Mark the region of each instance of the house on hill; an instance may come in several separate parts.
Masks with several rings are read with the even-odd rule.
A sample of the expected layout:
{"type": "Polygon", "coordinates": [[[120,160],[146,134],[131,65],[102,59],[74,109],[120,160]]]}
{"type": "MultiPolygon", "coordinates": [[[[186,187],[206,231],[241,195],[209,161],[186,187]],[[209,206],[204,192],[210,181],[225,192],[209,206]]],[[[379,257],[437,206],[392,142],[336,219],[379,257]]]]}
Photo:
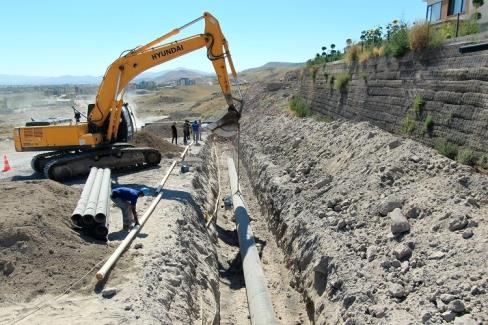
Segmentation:
{"type": "Polygon", "coordinates": [[[473,18],[475,14],[478,14],[479,18],[478,22],[481,26],[488,25],[488,1],[486,5],[484,1],[476,0],[422,0],[427,3],[426,20],[432,23],[440,23],[445,21],[456,20],[459,13],[460,19],[464,20],[473,18]]]}

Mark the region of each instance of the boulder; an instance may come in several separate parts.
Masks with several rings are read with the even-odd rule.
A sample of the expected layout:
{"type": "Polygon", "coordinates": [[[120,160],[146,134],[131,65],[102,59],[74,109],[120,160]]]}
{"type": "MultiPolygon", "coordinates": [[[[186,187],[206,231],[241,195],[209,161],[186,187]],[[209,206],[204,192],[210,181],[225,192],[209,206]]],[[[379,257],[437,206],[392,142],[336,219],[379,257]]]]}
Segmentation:
{"type": "Polygon", "coordinates": [[[394,298],[402,298],[406,295],[404,287],[402,285],[394,283],[395,284],[391,284],[389,290],[390,296],[394,298]]]}
{"type": "Polygon", "coordinates": [[[397,208],[387,214],[391,220],[391,230],[392,234],[396,236],[402,233],[408,232],[410,230],[410,226],[408,221],[399,208],[397,208]]]}
{"type": "Polygon", "coordinates": [[[395,197],[391,197],[384,200],[379,204],[378,209],[378,213],[383,216],[387,216],[390,212],[397,208],[402,208],[403,202],[404,201],[400,199],[395,197]]]}
{"type": "Polygon", "coordinates": [[[409,246],[406,245],[402,243],[395,247],[395,248],[393,251],[393,253],[398,260],[405,260],[410,258],[412,254],[412,251],[409,246]]]}

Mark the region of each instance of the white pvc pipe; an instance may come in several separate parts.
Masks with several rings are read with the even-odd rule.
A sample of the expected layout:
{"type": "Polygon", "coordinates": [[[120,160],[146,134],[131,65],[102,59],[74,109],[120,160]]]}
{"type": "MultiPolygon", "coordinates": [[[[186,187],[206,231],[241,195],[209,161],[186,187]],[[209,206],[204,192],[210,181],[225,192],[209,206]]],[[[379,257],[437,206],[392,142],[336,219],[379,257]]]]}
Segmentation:
{"type": "MultiPolygon", "coordinates": [[[[159,185],[156,191],[158,194],[153,200],[151,204],[142,217],[139,219],[140,225],[135,225],[130,232],[96,274],[96,278],[100,280],[104,279],[107,273],[113,266],[120,256],[130,244],[135,236],[137,235],[151,215],[157,205],[162,198],[163,192],[161,191],[175,166],[176,166],[177,161],[175,160],[168,169],[165,175],[159,185]]],[[[193,142],[191,142],[185,149],[179,158],[183,159],[193,142]]]]}
{"type": "Polygon", "coordinates": [[[101,168],[97,170],[97,172],[96,177],[89,195],[87,204],[84,213],[84,217],[88,218],[93,219],[95,215],[96,206],[98,201],[98,199],[100,192],[100,188],[102,183],[103,177],[103,169],[101,168]]]}
{"type": "Polygon", "coordinates": [[[100,191],[94,217],[97,223],[105,223],[105,219],[108,218],[109,204],[109,196],[111,185],[111,170],[107,167],[103,172],[103,177],[100,191]]]}
{"type": "Polygon", "coordinates": [[[261,264],[258,251],[256,247],[252,230],[249,223],[249,217],[238,184],[238,175],[232,158],[228,158],[228,165],[229,179],[231,187],[234,211],[244,274],[249,311],[252,325],[261,325],[278,324],[275,315],[271,299],[267,287],[266,281],[261,264]]]}
{"type": "Polygon", "coordinates": [[[90,171],[89,175],[83,189],[76,207],[74,211],[73,210],[72,218],[73,222],[74,222],[78,224],[84,213],[92,187],[96,177],[97,169],[96,167],[92,167],[90,171]]]}

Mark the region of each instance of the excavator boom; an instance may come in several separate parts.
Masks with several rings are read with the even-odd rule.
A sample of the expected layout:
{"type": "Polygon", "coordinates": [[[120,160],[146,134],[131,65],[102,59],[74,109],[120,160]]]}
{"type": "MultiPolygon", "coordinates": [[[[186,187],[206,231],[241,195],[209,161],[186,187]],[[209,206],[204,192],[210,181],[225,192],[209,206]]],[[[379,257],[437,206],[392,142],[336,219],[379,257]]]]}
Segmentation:
{"type": "Polygon", "coordinates": [[[205,12],[202,16],[181,27],[177,28],[145,45],[126,51],[108,67],[97,93],[95,103],[88,105],[87,122],[77,122],[72,125],[50,125],[18,127],[13,130],[16,151],[51,151],[34,157],[31,164],[34,169],[53,179],[63,179],[87,174],[91,167],[128,168],[159,164],[161,156],[157,150],[150,148],[130,148],[128,144],[118,145],[117,142],[127,142],[130,138],[130,130],[134,129],[132,113],[122,98],[130,81],[148,69],[199,49],[206,48],[207,58],[212,62],[220,86],[228,106],[228,113],[210,126],[211,130],[224,136],[230,136],[236,133],[241,110],[236,107],[235,102],[243,103],[232,96],[228,67],[233,77],[238,78],[232,61],[227,42],[216,19],[209,13],[205,12]],[[162,42],[178,34],[182,30],[201,20],[205,21],[204,33],[196,35],[164,44],[162,42]]]}

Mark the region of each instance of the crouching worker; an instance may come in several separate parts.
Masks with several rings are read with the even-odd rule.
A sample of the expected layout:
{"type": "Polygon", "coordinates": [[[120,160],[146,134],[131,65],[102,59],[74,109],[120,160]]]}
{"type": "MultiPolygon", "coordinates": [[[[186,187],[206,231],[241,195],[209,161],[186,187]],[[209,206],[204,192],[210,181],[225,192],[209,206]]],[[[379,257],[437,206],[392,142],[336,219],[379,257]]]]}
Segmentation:
{"type": "Polygon", "coordinates": [[[140,197],[146,196],[151,194],[150,188],[143,188],[139,190],[126,187],[119,187],[112,190],[111,198],[115,205],[121,209],[123,218],[123,230],[129,231],[133,227],[133,223],[136,225],[140,225],[136,209],[137,200],[140,197]]]}

